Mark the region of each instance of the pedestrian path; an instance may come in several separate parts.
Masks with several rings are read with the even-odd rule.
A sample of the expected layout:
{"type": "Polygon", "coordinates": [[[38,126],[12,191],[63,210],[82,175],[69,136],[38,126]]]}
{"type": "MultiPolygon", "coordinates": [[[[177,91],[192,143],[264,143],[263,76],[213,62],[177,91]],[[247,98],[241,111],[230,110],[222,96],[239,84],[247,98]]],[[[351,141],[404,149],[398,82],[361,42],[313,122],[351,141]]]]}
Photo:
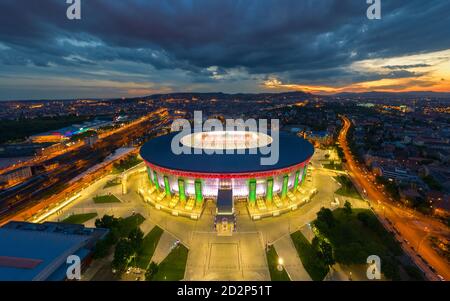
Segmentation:
{"type": "Polygon", "coordinates": [[[156,248],[154,254],[151,260],[158,264],[164,260],[171,251],[173,247],[174,247],[177,240],[177,239],[165,231],[162,235],[156,248]]]}
{"type": "Polygon", "coordinates": [[[290,237],[291,236],[285,236],[280,239],[276,241],[274,245],[277,253],[279,257],[283,258],[284,262],[284,267],[292,281],[311,281],[311,278],[305,269],[299,257],[296,249],[290,237]]]}

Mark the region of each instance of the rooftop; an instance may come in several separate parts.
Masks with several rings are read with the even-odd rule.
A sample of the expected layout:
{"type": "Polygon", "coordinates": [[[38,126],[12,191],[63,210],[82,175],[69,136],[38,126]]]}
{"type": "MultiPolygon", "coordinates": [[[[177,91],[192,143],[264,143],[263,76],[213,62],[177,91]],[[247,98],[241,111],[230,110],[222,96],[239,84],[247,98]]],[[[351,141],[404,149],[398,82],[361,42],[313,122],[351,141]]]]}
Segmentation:
{"type": "Polygon", "coordinates": [[[81,254],[84,256],[88,253],[86,249],[91,241],[102,237],[108,231],[103,229],[93,229],[85,228],[81,225],[76,225],[53,223],[36,224],[20,222],[11,222],[0,228],[0,281],[19,281],[48,280],[59,270],[66,264],[66,260],[69,255],[74,255],[81,254]]]}
{"type": "Polygon", "coordinates": [[[192,153],[175,154],[172,150],[171,145],[172,141],[178,133],[173,133],[155,138],[143,145],[140,151],[141,156],[144,160],[152,165],[174,171],[185,171],[195,173],[220,174],[242,174],[256,172],[263,172],[277,170],[292,167],[306,162],[311,158],[314,153],[314,147],[308,141],[293,134],[284,132],[279,132],[279,148],[273,143],[269,144],[270,154],[262,154],[262,148],[244,149],[242,153],[234,150],[230,153],[224,150],[222,154],[216,152],[212,154],[208,153],[202,148],[198,154],[195,153],[200,149],[183,146],[192,153]],[[267,158],[275,155],[279,149],[279,159],[274,165],[261,165],[261,158],[267,158]]]}

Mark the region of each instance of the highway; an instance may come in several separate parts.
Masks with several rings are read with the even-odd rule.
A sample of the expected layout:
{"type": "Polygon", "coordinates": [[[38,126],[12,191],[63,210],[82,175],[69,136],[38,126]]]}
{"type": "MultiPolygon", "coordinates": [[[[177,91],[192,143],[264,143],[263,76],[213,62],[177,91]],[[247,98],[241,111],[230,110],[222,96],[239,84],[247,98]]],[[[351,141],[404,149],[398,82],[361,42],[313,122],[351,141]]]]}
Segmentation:
{"type": "Polygon", "coordinates": [[[391,201],[386,192],[377,187],[371,180],[370,173],[355,160],[348,145],[347,137],[351,124],[350,120],[345,116],[341,116],[344,123],[338,138],[339,143],[343,150],[346,161],[345,166],[351,179],[357,188],[370,203],[373,210],[376,214],[387,230],[395,233],[404,250],[421,269],[429,280],[440,280],[438,274],[447,280],[450,280],[450,264],[444,257],[439,255],[432,247],[428,238],[432,235],[437,237],[442,236],[449,238],[450,232],[448,227],[437,220],[404,207],[397,203],[391,201]]]}

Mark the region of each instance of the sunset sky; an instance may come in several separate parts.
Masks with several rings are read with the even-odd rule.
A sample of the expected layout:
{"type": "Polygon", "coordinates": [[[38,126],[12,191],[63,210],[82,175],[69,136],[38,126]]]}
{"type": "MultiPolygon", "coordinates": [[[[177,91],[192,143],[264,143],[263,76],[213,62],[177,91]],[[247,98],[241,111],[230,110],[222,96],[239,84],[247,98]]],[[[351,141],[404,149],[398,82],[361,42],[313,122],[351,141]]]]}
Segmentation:
{"type": "Polygon", "coordinates": [[[429,91],[450,92],[450,0],[394,0],[382,1],[382,20],[368,20],[366,16],[367,0],[190,0],[147,1],[141,0],[114,1],[102,0],[82,0],[82,21],[69,21],[66,17],[66,5],[64,0],[1,0],[0,5],[0,100],[49,98],[124,97],[173,92],[272,92],[298,90],[315,93],[329,94],[342,92],[387,91],[429,91]]]}

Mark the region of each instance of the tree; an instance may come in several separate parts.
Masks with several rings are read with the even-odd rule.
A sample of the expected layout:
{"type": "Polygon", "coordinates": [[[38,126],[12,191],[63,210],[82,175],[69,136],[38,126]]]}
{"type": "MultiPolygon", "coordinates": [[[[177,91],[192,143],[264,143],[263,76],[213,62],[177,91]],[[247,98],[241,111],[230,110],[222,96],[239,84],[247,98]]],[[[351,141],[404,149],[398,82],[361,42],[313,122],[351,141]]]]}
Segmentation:
{"type": "Polygon", "coordinates": [[[96,219],[95,224],[96,227],[99,228],[104,228],[111,229],[119,226],[119,219],[109,215],[105,215],[100,219],[96,219]]]}
{"type": "Polygon", "coordinates": [[[93,258],[96,259],[102,258],[106,257],[111,246],[110,242],[106,239],[99,240],[96,244],[93,254],[93,258]]]}
{"type": "Polygon", "coordinates": [[[322,258],[327,265],[330,266],[334,265],[336,261],[335,260],[333,252],[333,248],[332,245],[324,240],[321,240],[320,247],[320,253],[322,258]]]}
{"type": "Polygon", "coordinates": [[[330,209],[322,207],[318,213],[317,214],[317,218],[319,221],[323,221],[329,228],[333,227],[335,224],[335,220],[332,212],[330,209]]]}
{"type": "Polygon", "coordinates": [[[316,251],[318,255],[323,261],[327,266],[331,266],[335,264],[336,262],[334,257],[334,253],[332,245],[327,241],[324,239],[320,237],[314,237],[312,243],[313,247],[316,251]]]}
{"type": "Polygon", "coordinates": [[[131,230],[131,231],[128,236],[129,241],[134,251],[134,252],[138,252],[142,246],[144,234],[140,229],[139,227],[134,228],[136,229],[131,230]]]}
{"type": "Polygon", "coordinates": [[[146,269],[145,277],[146,281],[151,281],[155,275],[158,271],[159,267],[156,263],[152,261],[147,270],[146,269]]]}
{"type": "Polygon", "coordinates": [[[122,272],[125,270],[131,258],[135,253],[128,239],[121,239],[117,244],[115,249],[114,258],[112,262],[112,267],[116,269],[117,271],[122,272]]]}
{"type": "Polygon", "coordinates": [[[346,199],[344,206],[344,211],[347,215],[351,215],[352,213],[352,207],[351,203],[347,200],[346,199]]]}
{"type": "Polygon", "coordinates": [[[367,227],[368,225],[369,227],[369,223],[370,217],[367,213],[363,212],[361,212],[357,214],[357,218],[363,225],[367,227]]]}

